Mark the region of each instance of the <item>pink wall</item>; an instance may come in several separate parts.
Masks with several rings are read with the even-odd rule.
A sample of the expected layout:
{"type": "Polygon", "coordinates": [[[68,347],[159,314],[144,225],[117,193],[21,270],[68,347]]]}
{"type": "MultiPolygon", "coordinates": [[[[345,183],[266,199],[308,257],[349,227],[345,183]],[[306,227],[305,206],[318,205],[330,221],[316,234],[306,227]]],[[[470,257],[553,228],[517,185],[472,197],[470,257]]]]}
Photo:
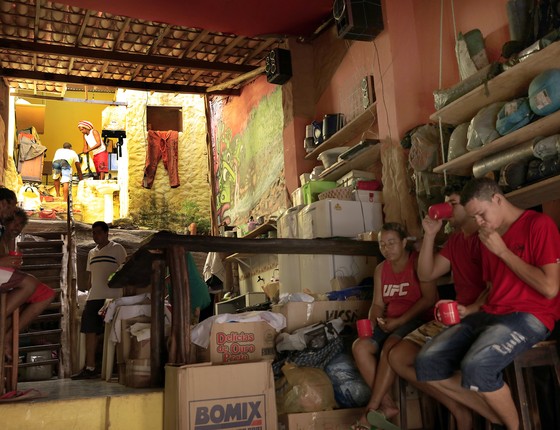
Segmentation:
{"type": "MultiPolygon", "coordinates": [[[[377,107],[379,138],[397,145],[405,132],[415,126],[429,121],[429,116],[434,112],[433,91],[439,87],[440,53],[440,0],[385,0],[383,4],[385,30],[372,42],[337,40],[334,28],[323,34],[310,46],[291,40],[289,48],[292,53],[293,77],[283,88],[284,131],[283,136],[286,186],[289,193],[299,186],[299,174],[310,171],[317,161],[305,159],[303,144],[305,125],[315,119],[320,120],[327,113],[343,113],[349,121],[355,116],[360,107],[358,90],[360,81],[366,75],[373,74],[378,103],[377,107]]],[[[478,27],[485,38],[488,57],[492,61],[498,58],[503,44],[509,37],[505,5],[508,0],[454,0],[456,30],[464,33],[478,27]]],[[[442,86],[446,89],[459,81],[454,48],[455,39],[450,2],[444,0],[443,23],[442,86]]],[[[266,93],[271,90],[264,85],[253,87],[266,93]]]]}
{"type": "MultiPolygon", "coordinates": [[[[393,74],[392,81],[387,75],[385,93],[388,99],[393,98],[395,109],[390,116],[391,131],[400,137],[406,131],[419,124],[428,122],[428,118],[435,110],[433,100],[433,91],[439,87],[440,62],[440,30],[441,0],[401,0],[397,2],[389,1],[384,2],[386,22],[385,41],[389,46],[389,57],[382,57],[381,63],[386,75],[393,74]]],[[[476,28],[480,29],[485,38],[487,55],[490,61],[499,59],[502,46],[509,38],[506,10],[507,0],[463,0],[453,2],[456,30],[465,33],[476,28]]],[[[444,1],[442,43],[442,88],[449,88],[460,81],[454,49],[455,39],[453,27],[453,19],[450,2],[444,1]]]]}

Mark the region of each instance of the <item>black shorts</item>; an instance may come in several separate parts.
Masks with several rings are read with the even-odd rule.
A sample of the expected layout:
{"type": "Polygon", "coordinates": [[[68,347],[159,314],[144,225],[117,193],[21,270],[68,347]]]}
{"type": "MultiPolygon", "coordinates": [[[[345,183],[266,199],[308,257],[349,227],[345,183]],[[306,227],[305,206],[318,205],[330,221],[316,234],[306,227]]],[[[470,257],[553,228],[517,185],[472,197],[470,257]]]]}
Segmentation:
{"type": "Polygon", "coordinates": [[[98,300],[87,300],[82,315],[81,322],[81,326],[80,333],[93,333],[100,334],[104,333],[104,324],[103,317],[99,315],[99,311],[103,306],[105,302],[105,299],[98,300]]]}

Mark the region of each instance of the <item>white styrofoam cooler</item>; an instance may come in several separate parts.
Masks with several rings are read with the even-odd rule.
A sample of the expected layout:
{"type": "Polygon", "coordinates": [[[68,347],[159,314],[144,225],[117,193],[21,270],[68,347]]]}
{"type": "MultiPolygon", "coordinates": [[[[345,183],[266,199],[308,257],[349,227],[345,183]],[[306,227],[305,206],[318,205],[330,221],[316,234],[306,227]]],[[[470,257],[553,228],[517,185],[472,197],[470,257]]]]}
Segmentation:
{"type": "Polygon", "coordinates": [[[300,255],[300,277],[301,287],[299,291],[308,289],[315,293],[326,293],[332,291],[331,284],[331,280],[336,277],[354,276],[356,281],[359,282],[364,278],[369,276],[373,277],[374,267],[377,261],[374,257],[339,255],[310,255],[300,255]]]}
{"type": "MultiPolygon", "coordinates": [[[[301,292],[300,267],[300,255],[296,254],[279,254],[278,258],[279,280],[281,293],[288,292],[286,293],[301,292]]],[[[300,205],[289,209],[280,216],[277,221],[278,238],[299,238],[298,213],[306,206],[300,205]]]]}
{"type": "Polygon", "coordinates": [[[327,199],[315,202],[305,207],[298,212],[298,225],[299,237],[305,239],[336,237],[355,237],[360,233],[368,231],[379,231],[383,223],[382,204],[377,202],[369,202],[327,199]]]}
{"type": "MultiPolygon", "coordinates": [[[[335,237],[355,237],[360,233],[367,231],[378,231],[383,224],[381,203],[329,199],[319,201],[303,207],[293,208],[278,219],[278,227],[279,237],[290,238],[301,238],[305,239],[335,237]]],[[[358,282],[364,277],[372,276],[376,260],[370,257],[360,256],[332,255],[285,255],[279,254],[279,265],[280,292],[299,292],[308,289],[318,293],[331,292],[330,280],[338,276],[354,276],[358,282]]]]}

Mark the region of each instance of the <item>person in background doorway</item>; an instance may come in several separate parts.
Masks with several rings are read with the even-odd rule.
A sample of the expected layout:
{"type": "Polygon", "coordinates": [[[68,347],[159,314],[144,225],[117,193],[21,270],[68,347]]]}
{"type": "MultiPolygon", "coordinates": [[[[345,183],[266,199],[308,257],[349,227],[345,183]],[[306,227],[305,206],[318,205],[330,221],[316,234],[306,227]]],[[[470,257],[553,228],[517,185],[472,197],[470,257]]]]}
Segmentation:
{"type": "MultiPolygon", "coordinates": [[[[441,251],[434,253],[435,237],[443,225],[442,220],[434,220],[426,216],[423,221],[424,235],[418,259],[418,277],[424,281],[435,281],[451,271],[452,273],[460,317],[463,318],[472,313],[477,312],[486,299],[487,291],[486,285],[482,278],[482,268],[480,242],[477,232],[478,226],[475,221],[467,215],[464,208],[460,203],[460,194],[463,187],[459,182],[443,188],[446,201],[453,206],[453,216],[447,221],[454,229],[441,251]]],[[[433,320],[423,325],[409,334],[390,351],[389,362],[394,371],[401,377],[433,397],[449,409],[455,418],[458,430],[472,430],[472,415],[470,409],[435,390],[430,385],[417,382],[414,364],[417,355],[424,344],[430,339],[447,328],[443,323],[433,320]]]]}
{"type": "Polygon", "coordinates": [[[520,426],[518,413],[509,388],[503,379],[503,371],[516,357],[547,337],[559,316],[560,260],[560,235],[554,221],[547,215],[519,208],[508,201],[495,181],[487,178],[480,178],[469,181],[461,193],[461,202],[469,216],[474,218],[479,226],[479,236],[481,244],[483,279],[491,285],[486,302],[479,312],[466,316],[460,323],[449,328],[434,338],[423,347],[416,359],[417,380],[429,383],[433,388],[474,410],[490,421],[493,429],[518,430],[520,426]]]}
{"type": "MultiPolygon", "coordinates": [[[[27,221],[26,213],[16,207],[17,199],[14,191],[0,186],[0,241],[1,245],[0,250],[0,294],[7,294],[7,312],[10,316],[18,307],[22,307],[19,320],[20,326],[20,332],[26,329],[33,320],[45,310],[52,301],[55,295],[54,290],[31,275],[18,270],[22,263],[22,255],[11,255],[9,251],[15,251],[15,239],[21,232],[27,221]]],[[[3,352],[8,359],[12,359],[11,343],[7,340],[11,338],[11,327],[8,327],[6,342],[3,346],[3,352]]]]}
{"type": "Polygon", "coordinates": [[[81,120],[78,124],[78,128],[83,135],[83,153],[87,155],[91,152],[93,156],[93,160],[95,168],[100,180],[103,180],[108,172],[108,156],[105,144],[104,144],[98,131],[94,129],[93,125],[90,121],[81,120]]]}
{"type": "Polygon", "coordinates": [[[112,298],[119,298],[122,294],[121,289],[113,289],[108,287],[109,277],[121,267],[125,262],[127,254],[123,246],[109,239],[109,227],[104,221],[96,221],[92,226],[92,237],[97,246],[89,251],[86,269],[89,273],[89,294],[82,314],[81,325],[81,333],[85,333],[86,339],[86,359],[85,368],[78,373],[72,376],[72,379],[94,379],[99,377],[101,373],[96,370],[96,353],[99,337],[104,331],[104,321],[99,312],[105,303],[105,299],[112,298]]]}
{"type": "Polygon", "coordinates": [[[69,142],[65,142],[62,148],[57,149],[54,155],[52,165],[54,184],[57,197],[60,197],[60,186],[62,182],[64,201],[68,201],[68,196],[69,184],[72,179],[72,164],[75,165],[79,180],[83,179],[79,155],[72,149],[72,146],[69,142]]]}
{"type": "Polygon", "coordinates": [[[358,368],[365,381],[372,389],[372,394],[365,413],[352,428],[356,430],[369,430],[371,426],[387,429],[396,427],[387,420],[398,414],[398,409],[389,393],[394,380],[395,374],[390,367],[387,358],[390,351],[404,336],[431,318],[433,305],[437,295],[435,284],[431,282],[421,282],[416,274],[418,253],[407,249],[407,235],[402,225],[397,223],[386,223],[378,234],[380,252],[386,259],[376,267],[374,274],[374,298],[369,313],[369,318],[373,327],[373,337],[360,337],[353,343],[352,352],[358,368]]]}

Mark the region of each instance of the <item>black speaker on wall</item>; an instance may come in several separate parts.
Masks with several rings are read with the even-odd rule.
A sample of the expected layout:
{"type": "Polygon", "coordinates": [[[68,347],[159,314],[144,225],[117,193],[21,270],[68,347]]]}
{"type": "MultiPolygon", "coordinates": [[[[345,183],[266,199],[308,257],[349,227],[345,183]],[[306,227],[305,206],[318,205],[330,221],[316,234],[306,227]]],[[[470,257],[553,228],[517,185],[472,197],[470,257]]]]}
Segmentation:
{"type": "Polygon", "coordinates": [[[265,71],[268,83],[271,83],[281,85],[288,81],[292,76],[291,56],[289,50],[279,48],[275,48],[267,55],[265,63],[265,71]]]}
{"type": "Polygon", "coordinates": [[[383,18],[381,6],[381,0],[335,0],[333,6],[333,13],[339,38],[364,41],[372,41],[383,29],[383,18]]]}

